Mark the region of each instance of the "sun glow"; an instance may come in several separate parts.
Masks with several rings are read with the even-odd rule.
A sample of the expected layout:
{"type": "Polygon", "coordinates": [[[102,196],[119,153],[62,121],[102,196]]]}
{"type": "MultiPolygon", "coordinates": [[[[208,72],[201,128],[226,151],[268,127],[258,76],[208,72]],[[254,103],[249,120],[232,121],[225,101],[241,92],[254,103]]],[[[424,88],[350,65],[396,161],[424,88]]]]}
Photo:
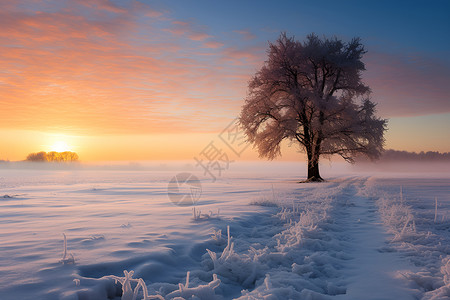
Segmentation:
{"type": "Polygon", "coordinates": [[[69,145],[65,142],[63,141],[57,141],[52,145],[50,149],[51,151],[60,152],[71,151],[71,149],[69,145]]]}

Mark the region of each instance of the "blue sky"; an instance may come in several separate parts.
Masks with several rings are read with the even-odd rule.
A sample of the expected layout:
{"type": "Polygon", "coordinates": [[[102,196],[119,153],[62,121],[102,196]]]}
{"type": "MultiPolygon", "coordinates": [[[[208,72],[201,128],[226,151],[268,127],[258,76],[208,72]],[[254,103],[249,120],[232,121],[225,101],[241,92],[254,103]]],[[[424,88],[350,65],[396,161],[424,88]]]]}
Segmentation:
{"type": "MultiPolygon", "coordinates": [[[[279,32],[285,31],[300,38],[311,32],[328,35],[335,35],[345,38],[356,36],[363,38],[369,48],[374,47],[381,50],[399,52],[422,52],[448,59],[447,53],[450,49],[450,40],[449,36],[450,20],[448,16],[450,9],[450,1],[289,1],[161,1],[155,6],[169,11],[176,19],[194,20],[201,26],[206,26],[213,34],[226,36],[230,31],[248,29],[263,41],[272,40],[278,36],[279,32]]],[[[150,5],[155,2],[149,1],[150,5]]]]}

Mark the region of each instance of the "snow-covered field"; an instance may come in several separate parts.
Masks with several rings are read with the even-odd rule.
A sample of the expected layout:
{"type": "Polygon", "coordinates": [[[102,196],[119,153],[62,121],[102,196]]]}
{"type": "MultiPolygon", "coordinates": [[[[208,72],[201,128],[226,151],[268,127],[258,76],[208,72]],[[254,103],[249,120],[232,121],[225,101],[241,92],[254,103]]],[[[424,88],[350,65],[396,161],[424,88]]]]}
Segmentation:
{"type": "Polygon", "coordinates": [[[323,175],[329,180],[325,183],[305,184],[295,183],[305,170],[291,166],[288,170],[264,168],[256,171],[228,173],[213,183],[206,178],[202,180],[202,194],[195,207],[196,218],[192,206],[175,206],[167,196],[168,183],[177,171],[49,170],[0,170],[0,299],[144,299],[318,299],[450,299],[450,175],[446,173],[434,174],[369,174],[334,171],[325,171],[323,175]],[[67,238],[67,250],[64,254],[64,233],[67,238]]]}

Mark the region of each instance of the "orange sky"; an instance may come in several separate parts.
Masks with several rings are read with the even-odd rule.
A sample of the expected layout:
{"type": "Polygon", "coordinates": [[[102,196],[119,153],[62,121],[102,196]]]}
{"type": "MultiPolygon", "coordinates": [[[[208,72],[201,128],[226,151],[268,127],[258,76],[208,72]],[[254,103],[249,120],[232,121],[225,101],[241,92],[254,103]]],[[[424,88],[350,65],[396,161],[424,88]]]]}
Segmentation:
{"type": "MultiPolygon", "coordinates": [[[[279,27],[269,30],[259,23],[260,30],[245,28],[214,30],[212,24],[204,24],[194,16],[181,18],[167,7],[154,7],[133,0],[121,6],[105,0],[80,1],[66,2],[1,2],[0,8],[0,159],[23,160],[29,152],[54,150],[55,143],[65,143],[85,161],[106,160],[129,160],[190,159],[201,151],[232,120],[237,116],[246,94],[247,83],[251,76],[263,63],[268,40],[274,40],[280,31],[279,27]]],[[[424,55],[403,58],[397,54],[378,52],[368,53],[366,81],[373,89],[375,102],[380,102],[379,111],[382,116],[391,118],[386,148],[414,151],[427,150],[450,151],[450,139],[442,139],[450,130],[450,106],[446,90],[441,88],[448,79],[449,69],[437,59],[425,60],[424,55]],[[425,135],[419,140],[414,134],[420,131],[425,135]]],[[[297,159],[296,150],[285,147],[285,159],[297,159]]],[[[256,159],[256,153],[249,149],[243,159],[256,159]]]]}

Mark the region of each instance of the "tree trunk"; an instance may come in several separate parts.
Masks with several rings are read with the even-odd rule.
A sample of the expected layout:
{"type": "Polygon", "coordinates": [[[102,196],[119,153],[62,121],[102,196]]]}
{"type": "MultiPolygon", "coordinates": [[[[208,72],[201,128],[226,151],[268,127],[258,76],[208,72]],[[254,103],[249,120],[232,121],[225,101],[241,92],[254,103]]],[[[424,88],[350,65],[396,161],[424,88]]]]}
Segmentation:
{"type": "Polygon", "coordinates": [[[306,181],[304,182],[319,182],[323,181],[323,180],[320,175],[319,170],[319,164],[318,160],[310,159],[308,159],[308,177],[306,181]]]}

